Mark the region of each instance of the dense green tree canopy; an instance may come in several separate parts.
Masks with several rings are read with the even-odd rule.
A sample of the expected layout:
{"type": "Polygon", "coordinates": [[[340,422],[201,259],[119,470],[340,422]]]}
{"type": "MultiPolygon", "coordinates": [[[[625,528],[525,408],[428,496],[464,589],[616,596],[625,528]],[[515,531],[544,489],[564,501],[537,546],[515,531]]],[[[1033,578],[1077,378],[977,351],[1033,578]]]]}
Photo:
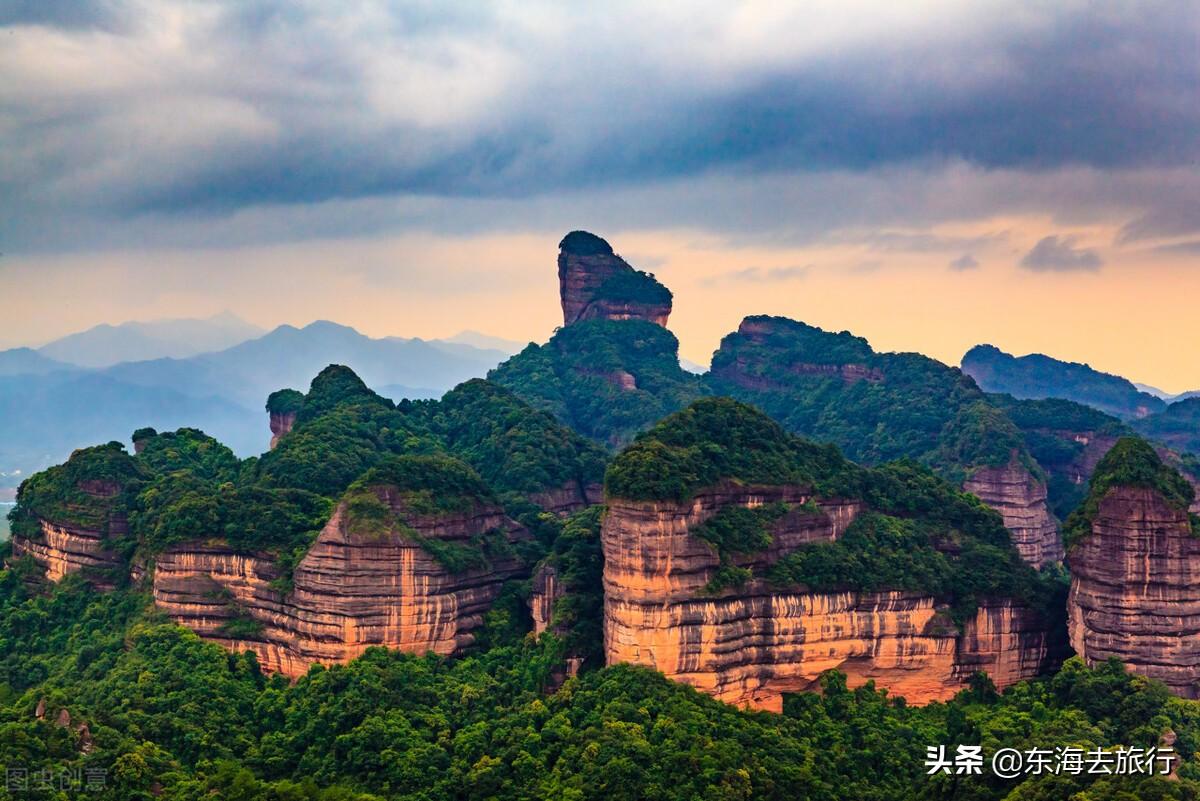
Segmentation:
{"type": "Polygon", "coordinates": [[[957,482],[976,467],[1004,465],[1015,455],[1028,465],[1033,464],[1011,422],[993,408],[973,381],[956,369],[916,353],[875,353],[866,341],[847,332],[833,333],[782,317],[748,317],[740,331],[726,335],[714,357],[708,380],[711,390],[754,404],[794,433],[837,444],[852,460],[870,464],[908,457],[930,464],[957,482]]]}
{"type": "MultiPolygon", "coordinates": [[[[1152,446],[1141,438],[1130,436],[1119,439],[1098,464],[1091,478],[1088,493],[1084,501],[1068,519],[1064,526],[1064,538],[1068,547],[1090,534],[1102,500],[1114,488],[1142,488],[1155,491],[1172,507],[1186,513],[1194,498],[1194,488],[1176,469],[1166,464],[1152,446]]],[[[1193,528],[1199,528],[1197,521],[1193,518],[1193,528]]]]}
{"type": "MultiPolygon", "coordinates": [[[[1200,734],[1197,704],[1173,698],[1157,683],[1129,675],[1114,663],[1090,670],[1073,659],[1053,678],[1021,683],[999,694],[983,679],[949,703],[914,708],[869,686],[850,691],[839,674],[826,674],[822,692],[787,697],[783,715],[740,711],[643,668],[621,666],[587,671],[550,693],[562,645],[552,637],[492,649],[454,661],[372,649],[349,665],[314,669],[294,683],[261,674],[252,656],[230,654],[157,616],[146,597],[125,590],[99,596],[70,579],[49,593],[32,592],[16,568],[0,574],[0,766],[29,771],[86,771],[104,784],[79,796],[104,801],[200,801],[365,800],[450,801],[469,798],[664,801],[703,799],[846,801],[1053,799],[1108,801],[1196,798],[1200,784],[1194,756],[1200,734]],[[927,775],[924,762],[928,746],[979,745],[986,760],[999,748],[1153,746],[1169,728],[1185,763],[1175,779],[1064,774],[1001,780],[993,776],[927,775]],[[55,723],[64,709],[72,722],[65,728],[55,723]]],[[[6,797],[44,801],[60,796],[32,788],[6,797]]]]}
{"type": "Polygon", "coordinates": [[[700,377],[681,369],[678,358],[678,341],[668,330],[645,320],[585,320],[558,330],[546,345],[531,345],[489,373],[488,379],[508,388],[531,405],[554,415],[558,420],[592,439],[615,448],[627,443],[638,432],[705,393],[700,377]]]}

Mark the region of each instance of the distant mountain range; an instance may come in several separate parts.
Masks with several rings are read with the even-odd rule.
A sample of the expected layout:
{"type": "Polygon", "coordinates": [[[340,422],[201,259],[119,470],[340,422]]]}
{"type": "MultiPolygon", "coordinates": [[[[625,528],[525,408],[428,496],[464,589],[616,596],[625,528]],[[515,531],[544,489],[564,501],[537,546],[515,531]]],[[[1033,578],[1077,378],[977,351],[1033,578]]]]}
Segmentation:
{"type": "Polygon", "coordinates": [[[973,378],[984,391],[1008,394],[1021,399],[1061,398],[1085,404],[1126,420],[1141,419],[1162,411],[1167,407],[1167,401],[1155,394],[1141,390],[1127,378],[1099,371],[1086,364],[1062,361],[1042,354],[1032,354],[1016,357],[990,345],[978,345],[967,352],[962,359],[962,370],[973,378]]]}
{"type": "Polygon", "coordinates": [[[108,367],[122,362],[137,361],[166,357],[183,358],[224,349],[253,338],[261,336],[267,332],[227,311],[212,317],[201,319],[179,319],[124,323],[117,325],[103,324],[53,341],[37,349],[39,354],[51,359],[83,367],[108,367]]]}
{"type": "Polygon", "coordinates": [[[1170,393],[1150,385],[1134,382],[1134,386],[1140,391],[1153,395],[1169,403],[1174,403],[1194,397],[1200,397],[1200,390],[1188,391],[1183,393],[1175,394],[1170,393]]]}
{"type": "Polygon", "coordinates": [[[186,425],[203,429],[245,456],[263,451],[271,438],[263,405],[269,392],[286,387],[306,389],[308,381],[329,363],[346,364],[383,395],[396,399],[436,397],[464,380],[485,374],[522,345],[469,331],[447,340],[366,337],[353,328],[322,320],[301,328],[285,325],[265,334],[228,314],[217,318],[101,326],[65,338],[38,349],[18,348],[0,352],[0,487],[15,486],[24,476],[64,459],[76,447],[114,439],[125,441],[137,427],[152,426],[164,431],[186,425]],[[175,357],[189,336],[197,343],[220,342],[240,331],[254,331],[254,337],[211,352],[175,357]],[[120,354],[139,352],[152,356],[99,367],[65,361],[67,356],[93,363],[109,361],[101,355],[110,344],[120,354]]]}
{"type": "Polygon", "coordinates": [[[1039,354],[1016,357],[990,345],[978,345],[966,353],[962,361],[962,370],[973,378],[984,391],[1007,394],[1019,399],[1057,398],[1074,401],[1127,420],[1136,430],[1177,450],[1200,454],[1200,390],[1172,395],[1152,386],[1134,383],[1125,378],[1096,370],[1088,365],[1063,361],[1039,354]]]}

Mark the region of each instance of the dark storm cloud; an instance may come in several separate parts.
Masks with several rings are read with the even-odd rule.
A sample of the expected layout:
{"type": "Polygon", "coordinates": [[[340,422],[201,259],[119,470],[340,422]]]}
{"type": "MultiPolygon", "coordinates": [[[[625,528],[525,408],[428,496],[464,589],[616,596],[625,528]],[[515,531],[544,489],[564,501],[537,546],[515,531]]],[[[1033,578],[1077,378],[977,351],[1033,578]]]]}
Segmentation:
{"type": "MultiPolygon", "coordinates": [[[[570,123],[554,119],[556,99],[531,87],[522,113],[445,147],[430,140],[425,156],[413,160],[397,143],[425,137],[419,130],[381,126],[372,134],[302,127],[269,148],[233,148],[192,180],[137,196],[141,209],[314,200],[395,193],[522,196],[566,188],[675,178],[729,165],[765,172],[789,169],[862,169],[923,159],[960,159],[983,167],[1045,169],[1069,165],[1105,167],[1188,164],[1200,154],[1200,59],[1195,59],[1196,12],[1179,5],[1180,18],[1141,13],[1105,18],[1083,13],[1025,41],[996,42],[988,54],[948,51],[946,59],[967,61],[985,56],[1005,61],[1008,69],[968,86],[949,85],[910,63],[913,53],[898,43],[886,52],[833,57],[815,64],[795,64],[770,75],[695,98],[666,86],[653,115],[639,116],[614,103],[575,101],[570,123]],[[596,138],[577,135],[596,118],[629,114],[629,124],[596,138]]],[[[566,90],[586,94],[590,90],[581,77],[566,90]]],[[[627,92],[656,91],[628,85],[627,92]]]]}
{"type": "Polygon", "coordinates": [[[1092,250],[1075,247],[1073,237],[1060,237],[1055,234],[1043,238],[1021,259],[1020,266],[1036,272],[1097,271],[1103,263],[1098,254],[1092,250]]]}
{"type": "MultiPolygon", "coordinates": [[[[557,194],[621,192],[719,175],[750,176],[940,169],[947,163],[1030,174],[1061,169],[1189,169],[1200,154],[1200,60],[1194,57],[1200,7],[1190,1],[1056,11],[1031,8],[1021,26],[994,12],[973,28],[956,19],[924,21],[924,35],[836,41],[756,62],[754,45],[730,49],[716,66],[686,68],[709,53],[712,31],[669,20],[663,32],[639,30],[636,5],[601,12],[521,5],[506,18],[492,6],[470,3],[354,4],[260,0],[191,4],[146,0],[136,4],[137,30],[87,45],[88,63],[77,86],[45,77],[44,91],[0,91],[0,145],[13,165],[0,173],[0,234],[17,248],[55,242],[66,218],[128,227],[146,218],[228,216],[249,209],[397,197],[531,202],[557,194]],[[154,35],[171,24],[179,28],[177,37],[154,35]]],[[[6,4],[9,24],[38,24],[69,33],[87,25],[113,28],[132,11],[116,2],[6,4]]],[[[56,50],[32,41],[8,60],[34,76],[54,75],[56,50]]],[[[1129,235],[1162,228],[1161,211],[1150,209],[1129,235]]],[[[768,196],[745,208],[745,215],[772,214],[768,196]]],[[[937,200],[897,198],[914,209],[937,200]]],[[[724,34],[723,18],[710,8],[706,12],[724,34]]],[[[803,209],[814,216],[833,214],[829,209],[803,209]]]]}

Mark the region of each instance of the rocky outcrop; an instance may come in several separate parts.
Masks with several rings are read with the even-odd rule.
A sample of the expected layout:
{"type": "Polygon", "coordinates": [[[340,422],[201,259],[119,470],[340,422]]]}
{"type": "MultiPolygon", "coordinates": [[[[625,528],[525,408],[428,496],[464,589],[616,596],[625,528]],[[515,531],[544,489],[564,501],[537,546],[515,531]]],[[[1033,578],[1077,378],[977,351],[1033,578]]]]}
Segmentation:
{"type": "Polygon", "coordinates": [[[280,439],[291,431],[297,416],[297,411],[289,411],[285,412],[271,411],[269,421],[270,429],[272,433],[269,448],[273,450],[277,445],[280,439]]]}
{"type": "Polygon", "coordinates": [[[1091,532],[1071,548],[1068,559],[1072,577],[1068,604],[1070,644],[1091,665],[1116,656],[1132,671],[1163,681],[1177,694],[1189,698],[1200,698],[1200,538],[1193,536],[1187,512],[1168,503],[1160,493],[1148,488],[1116,487],[1106,493],[1091,524],[1091,532]]]}
{"type": "Polygon", "coordinates": [[[526,572],[522,562],[509,547],[488,555],[488,565],[451,573],[419,541],[430,540],[457,547],[477,547],[478,538],[494,531],[510,546],[530,535],[496,508],[481,507],[459,514],[432,517],[406,513],[403,502],[384,491],[381,496],[403,519],[408,532],[395,528],[383,532],[364,530],[351,521],[345,503],[340,506],[296,568],[289,593],[281,593],[279,570],[268,557],[235,553],[221,542],[196,542],[175,547],[157,557],[152,584],[155,603],[178,622],[233,650],[253,650],[265,669],[297,677],[315,663],[346,662],[376,644],[416,653],[454,654],[469,646],[505,582],[526,572]]]}
{"type": "Polygon", "coordinates": [[[534,633],[539,635],[549,628],[553,616],[554,604],[565,595],[565,589],[559,577],[557,569],[553,564],[543,564],[535,572],[533,576],[529,606],[534,626],[534,633]]]}
{"type": "Polygon", "coordinates": [[[802,544],[837,539],[863,509],[859,502],[815,499],[800,487],[722,487],[703,492],[687,504],[611,501],[603,527],[606,659],[609,664],[625,662],[649,666],[727,702],[779,711],[784,693],[811,689],[823,671],[835,668],[845,673],[853,686],[870,680],[915,704],[944,699],[959,691],[972,673],[984,669],[1000,687],[1039,673],[1049,657],[1049,636],[1037,614],[1002,599],[986,604],[959,630],[936,598],[915,592],[846,592],[818,593],[779,591],[760,578],[713,595],[705,589],[720,561],[712,547],[689,531],[727,505],[757,506],[782,501],[791,507],[772,529],[772,545],[765,551],[735,558],[739,566],[761,569],[802,544]]]}
{"type": "MultiPolygon", "coordinates": [[[[103,534],[75,527],[40,520],[40,538],[17,536],[12,537],[13,557],[29,556],[45,570],[46,579],[57,583],[68,574],[81,573],[98,588],[109,589],[115,586],[116,578],[124,569],[124,563],[111,549],[103,534]]],[[[124,532],[124,517],[110,521],[110,527],[117,533],[124,532]]]]}
{"type": "Polygon", "coordinates": [[[590,233],[575,230],[560,242],[558,269],[564,326],[586,319],[643,319],[665,327],[671,310],[671,293],[648,274],[636,270],[613,251],[608,242],[590,233]]]}
{"type": "Polygon", "coordinates": [[[599,484],[586,484],[576,481],[568,481],[561,487],[531,494],[529,498],[531,502],[545,510],[560,515],[571,514],[593,504],[601,503],[603,499],[603,487],[599,484]]]}
{"type": "Polygon", "coordinates": [[[1063,560],[1063,550],[1057,524],[1047,505],[1047,491],[1045,483],[1038,479],[1015,457],[1006,465],[994,468],[988,467],[979,469],[964,482],[963,489],[974,494],[990,507],[1000,513],[1009,532],[1014,545],[1024,560],[1035,567],[1063,560]]]}

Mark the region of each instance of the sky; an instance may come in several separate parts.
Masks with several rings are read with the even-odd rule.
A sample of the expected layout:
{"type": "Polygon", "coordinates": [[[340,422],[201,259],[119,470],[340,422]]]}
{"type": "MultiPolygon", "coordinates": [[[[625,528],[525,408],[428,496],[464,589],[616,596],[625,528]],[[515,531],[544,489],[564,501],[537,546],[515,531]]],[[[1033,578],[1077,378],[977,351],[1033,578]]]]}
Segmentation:
{"type": "Polygon", "coordinates": [[[338,2],[327,0],[0,0],[0,347],[35,344],[102,322],[210,315],[227,309],[263,327],[331,318],[374,336],[447,336],[467,327],[510,339],[544,341],[561,320],[554,263],[560,236],[576,227],[600,233],[632,264],[655,274],[676,293],[671,323],[685,357],[701,363],[746,314],[774,313],[867,337],[878,350],[918,350],[955,365],[970,346],[987,341],[1013,353],[1045,352],[1176,391],[1200,388],[1200,8],[1195,2],[754,2],[338,2]]]}

